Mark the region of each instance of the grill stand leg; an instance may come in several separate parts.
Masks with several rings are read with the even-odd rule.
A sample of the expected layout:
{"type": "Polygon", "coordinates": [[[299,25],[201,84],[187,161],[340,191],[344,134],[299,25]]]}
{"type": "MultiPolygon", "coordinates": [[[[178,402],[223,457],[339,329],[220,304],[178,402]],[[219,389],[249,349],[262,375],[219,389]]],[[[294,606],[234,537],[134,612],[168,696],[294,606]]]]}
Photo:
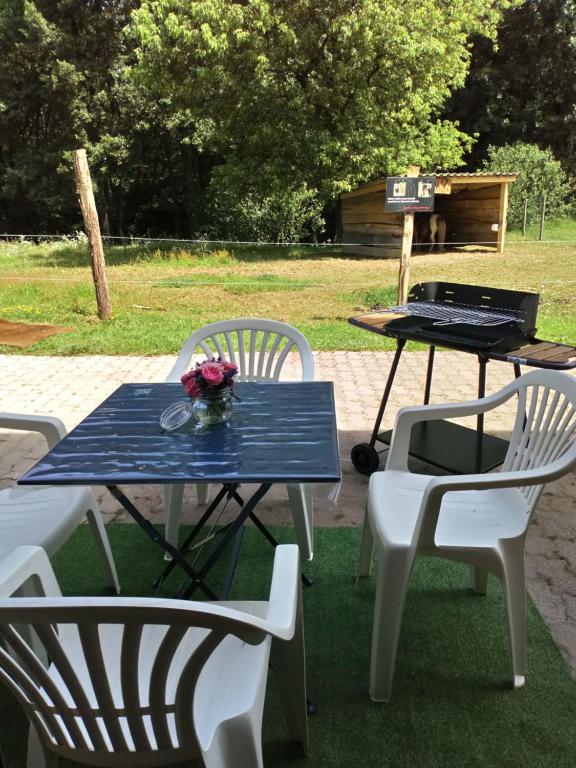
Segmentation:
{"type": "MultiPolygon", "coordinates": [[[[482,472],[482,466],[483,439],[484,433],[484,414],[482,413],[477,415],[477,438],[476,445],[475,472],[482,472]]],[[[478,355],[479,370],[478,385],[478,399],[485,398],[486,378],[486,369],[488,361],[484,356],[478,355]]]]}
{"type": "Polygon", "coordinates": [[[354,446],[351,453],[351,459],[355,468],[362,474],[369,475],[377,469],[379,464],[379,455],[375,448],[375,444],[379,434],[381,424],[399,363],[401,355],[406,343],[405,339],[397,339],[397,346],[380,405],[376,420],[369,443],[361,443],[354,446]]]}
{"type": "Polygon", "coordinates": [[[425,405],[429,404],[430,398],[433,371],[435,351],[436,347],[434,345],[430,345],[426,378],[424,398],[424,403],[425,405]]]}

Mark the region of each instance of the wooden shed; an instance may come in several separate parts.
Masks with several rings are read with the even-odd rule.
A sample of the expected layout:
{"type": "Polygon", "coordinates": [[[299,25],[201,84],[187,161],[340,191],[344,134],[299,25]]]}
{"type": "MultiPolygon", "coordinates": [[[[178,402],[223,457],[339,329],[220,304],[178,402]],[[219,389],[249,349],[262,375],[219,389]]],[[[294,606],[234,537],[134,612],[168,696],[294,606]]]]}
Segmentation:
{"type": "MultiPolygon", "coordinates": [[[[517,174],[497,173],[449,173],[437,172],[435,176],[434,212],[440,214],[446,220],[446,246],[476,244],[482,247],[493,247],[499,252],[503,252],[505,239],[509,184],[517,179],[517,174]]],[[[404,213],[385,211],[386,189],[386,179],[382,179],[357,188],[341,195],[341,230],[344,253],[374,256],[380,258],[399,258],[402,247],[404,213]]]]}

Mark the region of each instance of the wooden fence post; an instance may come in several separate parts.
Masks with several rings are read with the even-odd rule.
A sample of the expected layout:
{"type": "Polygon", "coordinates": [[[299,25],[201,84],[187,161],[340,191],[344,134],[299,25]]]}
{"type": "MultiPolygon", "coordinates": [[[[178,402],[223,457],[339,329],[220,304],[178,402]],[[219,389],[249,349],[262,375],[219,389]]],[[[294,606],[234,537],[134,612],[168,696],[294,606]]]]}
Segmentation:
{"type": "MultiPolygon", "coordinates": [[[[410,258],[413,240],[414,224],[414,212],[405,212],[403,226],[402,241],[398,279],[397,298],[397,303],[401,305],[407,302],[409,283],[410,258]]],[[[420,169],[419,166],[409,166],[406,176],[411,177],[418,177],[420,169]]]]}
{"type": "Polygon", "coordinates": [[[111,316],[111,307],[108,289],[104,254],[99,222],[88,163],[85,148],[74,151],[74,165],[76,182],[86,233],[88,238],[92,272],[96,295],[99,320],[108,320],[111,316]]]}

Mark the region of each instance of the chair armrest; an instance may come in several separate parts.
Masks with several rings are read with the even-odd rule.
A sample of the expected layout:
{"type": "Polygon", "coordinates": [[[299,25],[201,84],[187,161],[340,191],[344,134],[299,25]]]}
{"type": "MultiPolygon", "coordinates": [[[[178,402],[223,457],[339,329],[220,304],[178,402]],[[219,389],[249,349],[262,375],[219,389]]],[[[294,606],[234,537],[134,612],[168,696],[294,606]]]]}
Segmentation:
{"type": "Polygon", "coordinates": [[[300,562],[299,549],[297,545],[281,545],[276,547],[271,585],[266,620],[268,624],[270,634],[280,639],[287,640],[291,639],[294,633],[300,588],[300,562]]]}
{"type": "Polygon", "coordinates": [[[433,421],[477,415],[493,409],[507,400],[517,391],[513,383],[494,394],[480,399],[461,402],[406,407],[399,410],[396,417],[390,448],[388,454],[386,468],[390,469],[406,471],[412,427],[419,422],[428,421],[433,421]]]}
{"type": "Polygon", "coordinates": [[[419,536],[422,543],[433,543],[443,497],[446,493],[470,490],[484,490],[509,487],[518,487],[536,485],[556,479],[566,473],[567,469],[565,460],[559,459],[544,466],[533,469],[482,474],[456,475],[435,477],[431,478],[426,487],[421,502],[417,527],[420,531],[419,536]]]}
{"type": "Polygon", "coordinates": [[[11,570],[21,576],[29,573],[25,579],[12,576],[6,571],[7,577],[2,582],[5,560],[0,561],[0,607],[7,621],[19,621],[18,612],[22,607],[34,613],[30,621],[49,621],[55,624],[66,624],[72,611],[74,623],[84,620],[93,621],[95,616],[106,617],[105,623],[124,624],[129,613],[131,621],[190,627],[205,627],[224,634],[231,634],[250,644],[258,644],[268,635],[283,641],[291,640],[294,635],[298,615],[300,588],[299,553],[297,545],[280,545],[276,550],[269,606],[265,617],[215,602],[197,602],[163,598],[99,597],[62,597],[56,583],[57,594],[47,582],[47,597],[9,597],[29,575],[35,575],[38,571],[30,565],[26,571],[26,557],[42,561],[43,550],[35,547],[20,547],[10,557],[17,557],[11,570]],[[3,589],[11,590],[8,595],[3,589]]]}
{"type": "Polygon", "coordinates": [[[47,555],[42,548],[34,546],[19,546],[0,561],[0,598],[10,597],[16,592],[30,579],[35,579],[35,592],[46,597],[61,597],[61,592],[47,555]]]}
{"type": "Polygon", "coordinates": [[[52,448],[66,436],[67,432],[66,428],[63,422],[56,417],[18,414],[0,412],[0,428],[36,432],[43,434],[50,450],[52,448]]]}

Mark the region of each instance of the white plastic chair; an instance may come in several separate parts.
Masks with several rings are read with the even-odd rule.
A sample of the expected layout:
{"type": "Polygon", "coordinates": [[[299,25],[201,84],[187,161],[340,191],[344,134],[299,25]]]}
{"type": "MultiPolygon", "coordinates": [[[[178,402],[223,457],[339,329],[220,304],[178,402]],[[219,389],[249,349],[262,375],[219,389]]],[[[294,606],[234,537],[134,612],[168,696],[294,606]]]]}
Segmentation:
{"type": "Polygon", "coordinates": [[[11,558],[0,563],[0,676],[23,705],[31,724],[27,768],[55,766],[61,756],[85,765],[141,768],[168,765],[200,756],[208,768],[262,768],[261,727],[269,660],[279,683],[290,736],[307,750],[307,723],[299,555],[296,545],[277,546],[270,595],[268,602],[208,603],[142,598],[65,598],[49,582],[52,567],[41,549],[20,547],[11,558]],[[8,597],[19,577],[27,579],[35,569],[54,596],[35,598],[8,597]],[[48,667],[21,635],[21,627],[31,627],[51,662],[48,667]]]}
{"type": "MultiPolygon", "coordinates": [[[[0,491],[0,559],[19,545],[34,545],[42,547],[51,558],[86,517],[93,533],[103,564],[107,581],[119,594],[120,588],[114,561],[98,503],[91,490],[86,487],[19,486],[15,485],[0,491]]],[[[51,449],[66,435],[65,425],[55,417],[0,413],[0,428],[42,433],[51,449]]]]}
{"type": "Polygon", "coordinates": [[[472,587],[477,592],[485,595],[488,571],[501,581],[505,593],[511,642],[514,688],[525,683],[525,607],[524,544],[529,522],[545,483],[558,478],[576,467],[576,380],[565,374],[552,371],[535,371],[522,376],[494,395],[476,401],[401,409],[398,413],[385,471],[371,475],[359,566],[359,576],[369,576],[374,542],[376,546],[377,578],[371,659],[370,694],[374,701],[390,700],[398,640],[408,581],[416,555],[434,555],[467,563],[472,567],[472,587]],[[408,472],[407,463],[411,429],[417,422],[470,416],[489,411],[514,396],[518,396],[517,411],[509,447],[501,471],[495,473],[437,477],[408,472]]]}
{"type": "MultiPolygon", "coordinates": [[[[311,348],[303,334],[288,324],[266,319],[242,318],[209,324],[199,329],[186,340],[166,381],[179,383],[181,375],[189,370],[196,357],[207,358],[220,356],[236,364],[238,368],[237,381],[278,381],[289,352],[294,351],[299,352],[302,381],[312,381],[314,377],[314,362],[311,348]]],[[[302,559],[311,560],[313,556],[313,500],[311,487],[303,484],[287,486],[296,535],[302,559]]],[[[166,486],[165,500],[166,514],[166,540],[176,547],[182,510],[183,485],[166,486]]],[[[209,484],[197,485],[198,502],[205,505],[208,500],[209,484]]]]}

